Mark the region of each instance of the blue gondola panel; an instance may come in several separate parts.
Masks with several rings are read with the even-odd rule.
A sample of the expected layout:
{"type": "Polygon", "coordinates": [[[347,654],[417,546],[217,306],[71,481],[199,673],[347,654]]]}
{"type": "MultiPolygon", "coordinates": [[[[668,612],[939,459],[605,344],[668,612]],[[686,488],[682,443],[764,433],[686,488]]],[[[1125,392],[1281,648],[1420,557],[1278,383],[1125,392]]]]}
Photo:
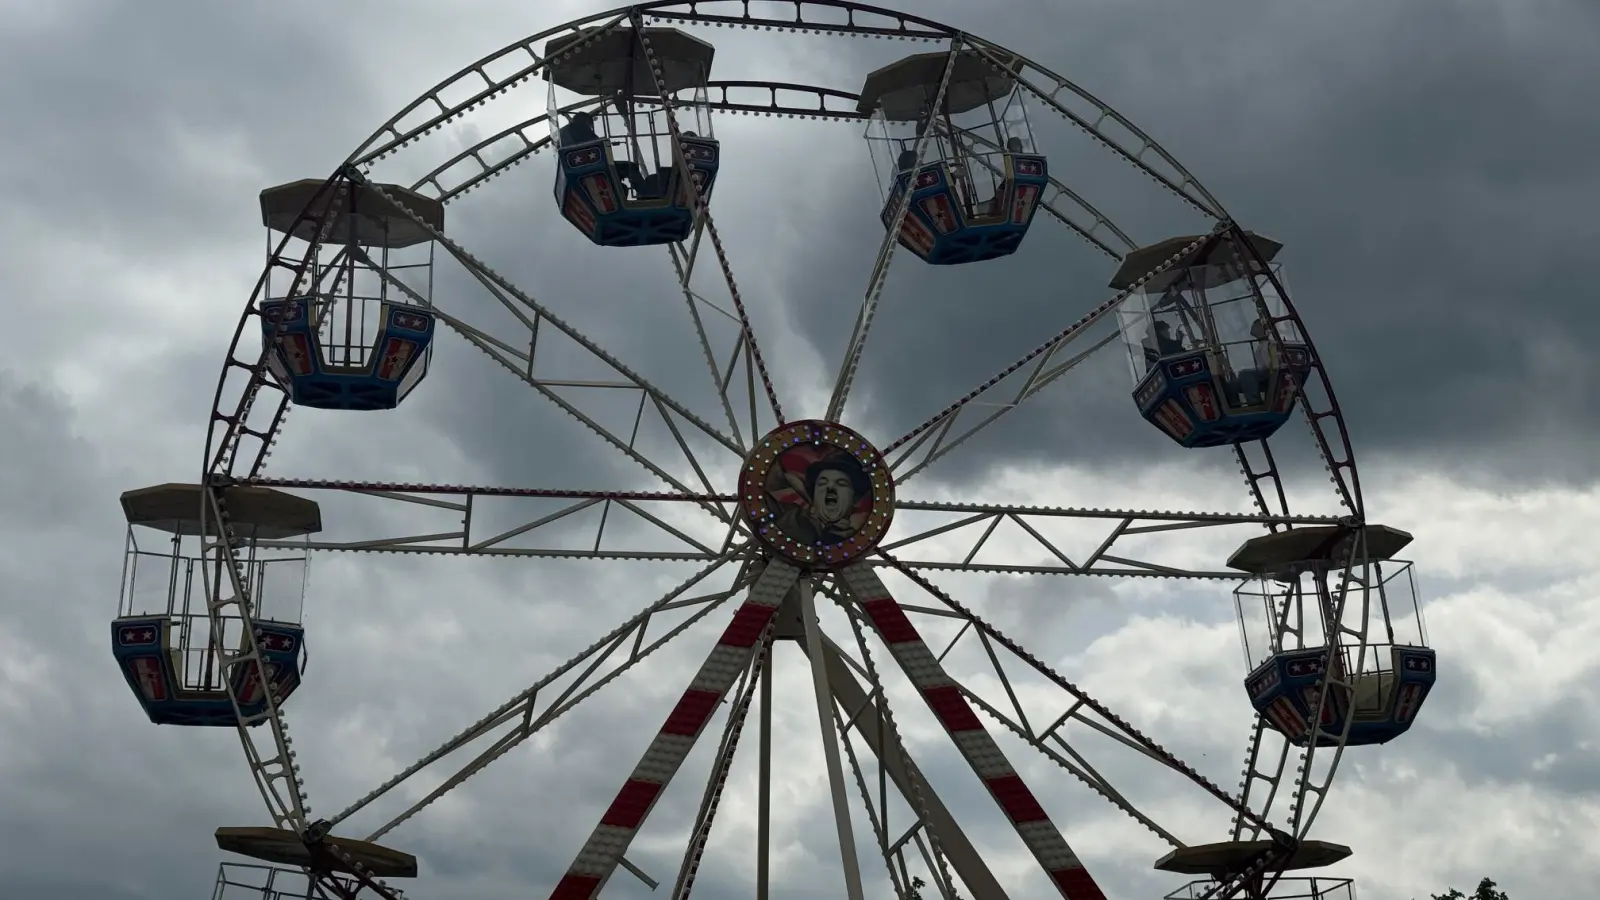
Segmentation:
{"type": "MultiPolygon", "coordinates": [[[[954,265],[997,258],[1015,253],[1026,234],[1036,213],[1043,188],[1049,183],[1048,166],[1044,156],[1004,154],[1005,177],[992,200],[975,204],[974,216],[966,215],[967,204],[961,203],[945,162],[930,163],[917,170],[910,204],[898,236],[899,243],[933,265],[954,265]]],[[[911,171],[900,172],[880,215],[885,228],[891,227],[899,202],[912,178],[911,171]]]]}
{"type": "MultiPolygon", "coordinates": [[[[112,623],[113,656],[150,720],[155,723],[189,726],[233,727],[236,723],[234,708],[226,690],[218,684],[208,689],[185,687],[181,660],[172,638],[173,619],[165,616],[119,618],[112,623]]],[[[300,684],[304,631],[300,626],[274,622],[256,622],[258,646],[267,680],[275,686],[281,704],[300,684]]],[[[261,715],[266,709],[266,698],[254,665],[241,665],[234,669],[233,686],[245,719],[261,715]]],[[[248,723],[255,726],[264,718],[248,723]]]]}
{"type": "Polygon", "coordinates": [[[1220,376],[1216,355],[1204,349],[1159,359],[1137,385],[1132,395],[1143,417],[1186,448],[1211,447],[1264,439],[1272,435],[1291,416],[1302,380],[1312,365],[1308,348],[1300,344],[1283,344],[1280,361],[1266,368],[1261,396],[1268,402],[1241,407],[1229,402],[1230,392],[1220,376]]]}
{"type": "MultiPolygon", "coordinates": [[[[662,173],[668,179],[659,196],[630,199],[617,174],[608,140],[597,140],[560,149],[554,194],[564,217],[595,244],[611,247],[658,245],[682,241],[690,237],[696,217],[694,199],[677,166],[672,166],[662,173]]],[[[684,157],[702,201],[708,203],[719,167],[720,151],[717,140],[697,137],[682,138],[684,157]]]]}
{"type": "MultiPolygon", "coordinates": [[[[1346,742],[1350,745],[1385,744],[1410,728],[1435,680],[1436,657],[1434,651],[1425,647],[1397,646],[1389,648],[1391,670],[1364,674],[1356,680],[1354,716],[1346,742]],[[1373,697],[1364,697],[1363,686],[1377,686],[1373,697]]],[[[1318,703],[1327,650],[1323,647],[1278,653],[1247,676],[1245,683],[1252,705],[1271,727],[1287,736],[1295,744],[1303,746],[1307,738],[1306,729],[1318,703]]],[[[1322,707],[1317,739],[1320,746],[1336,744],[1351,706],[1340,691],[1330,690],[1322,707]]]]}
{"type": "Polygon", "coordinates": [[[296,405],[323,409],[356,410],[393,410],[425,374],[436,325],[435,315],[417,306],[381,302],[379,313],[380,328],[363,366],[330,365],[311,316],[313,305],[306,297],[261,302],[260,309],[264,342],[270,342],[269,365],[296,405]]]}

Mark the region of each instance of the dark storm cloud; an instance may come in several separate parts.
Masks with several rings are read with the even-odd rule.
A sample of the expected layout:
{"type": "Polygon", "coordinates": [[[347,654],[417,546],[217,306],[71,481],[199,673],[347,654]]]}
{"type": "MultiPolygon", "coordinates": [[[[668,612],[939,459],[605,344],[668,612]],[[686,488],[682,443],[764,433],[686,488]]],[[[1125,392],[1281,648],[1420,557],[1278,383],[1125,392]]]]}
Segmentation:
{"type": "Polygon", "coordinates": [[[5,733],[0,738],[5,777],[0,778],[0,868],[9,896],[143,897],[169,890],[202,893],[211,877],[212,860],[193,852],[209,843],[209,829],[251,800],[249,782],[239,776],[231,734],[196,735],[184,729],[153,730],[134,704],[107,651],[108,621],[115,611],[121,530],[115,498],[129,478],[150,477],[149,465],[112,460],[69,428],[69,411],[58,393],[20,383],[11,372],[0,372],[0,460],[1,531],[7,552],[0,556],[0,641],[8,656],[0,665],[19,680],[9,683],[5,733]],[[123,837],[129,830],[163,839],[130,843],[123,837]],[[98,862],[88,870],[71,862],[86,857],[98,862]]]}
{"type": "Polygon", "coordinates": [[[365,86],[332,31],[311,27],[291,6],[263,16],[241,7],[195,3],[147,4],[101,3],[62,4],[55,21],[37,32],[25,27],[0,31],[0,102],[9,123],[0,150],[6,160],[8,199],[34,208],[38,224],[157,251],[166,242],[193,240],[195,234],[252,227],[252,197],[260,177],[289,181],[298,166],[315,163],[319,172],[332,169],[305,135],[327,130],[331,111],[356,101],[365,86]]]}
{"type": "MultiPolygon", "coordinates": [[[[1600,17],[1584,4],[1499,5],[1425,2],[1329,8],[1306,4],[1217,4],[1185,12],[1127,3],[1072,10],[1072,27],[1042,32],[1015,15],[984,22],[983,33],[1047,63],[1120,109],[1180,158],[1242,222],[1282,241],[1289,284],[1328,364],[1360,451],[1422,454],[1523,479],[1592,477],[1595,456],[1583,449],[1600,420],[1595,363],[1583,349],[1600,331],[1580,274],[1598,233],[1587,202],[1600,180],[1592,153],[1597,125],[1570,104],[1577,88],[1600,77],[1591,48],[1600,17]]],[[[1012,260],[971,267],[982,273],[930,276],[901,252],[862,379],[887,418],[930,414],[999,366],[979,359],[1009,359],[1104,298],[1109,260],[1031,252],[1039,234],[1012,260]]],[[[1011,454],[1035,457],[1164,454],[1163,441],[1133,415],[1122,362],[1110,360],[1067,379],[1002,429],[1011,454]]],[[[882,235],[867,210],[852,228],[817,235],[791,268],[791,296],[859,295],[818,276],[882,235]]],[[[841,327],[807,326],[821,347],[838,347],[841,327]]],[[[1119,220],[1130,199],[1106,196],[1104,208],[1119,220]]],[[[839,190],[837,203],[862,204],[860,192],[839,190]]],[[[938,3],[929,14],[960,20],[960,14],[938,3]]],[[[1169,235],[1134,232],[1141,243],[1169,235]]]]}
{"type": "MultiPolygon", "coordinates": [[[[0,558],[0,630],[22,697],[7,707],[0,798],[0,892],[8,896],[107,897],[207,896],[216,872],[209,831],[226,821],[259,821],[259,801],[241,769],[235,735],[155,728],[140,713],[107,653],[108,623],[115,611],[123,528],[115,498],[128,487],[184,478],[199,462],[198,436],[227,337],[221,332],[202,347],[149,345],[145,364],[119,386],[126,401],[112,418],[131,431],[110,435],[52,387],[37,384],[61,360],[38,357],[59,335],[11,330],[0,380],[1,531],[7,550],[0,558]]],[[[308,27],[304,11],[281,6],[265,18],[243,8],[209,4],[52,4],[39,25],[8,19],[0,26],[0,105],[7,123],[0,140],[0,182],[6,192],[4,277],[8,313],[54,302],[69,344],[93,333],[100,316],[118,322],[143,300],[118,282],[84,295],[58,289],[78,271],[72,253],[106,248],[124,263],[130,282],[220,247],[224,254],[260,245],[253,196],[266,183],[332,168],[323,143],[336,109],[366,88],[331,34],[308,27]],[[53,236],[66,251],[57,259],[31,252],[53,236]]],[[[248,275],[218,303],[237,309],[250,285],[248,275]]]]}
{"type": "MultiPolygon", "coordinates": [[[[1286,241],[1291,279],[1366,446],[1441,452],[1446,443],[1545,416],[1534,392],[1564,389],[1584,398],[1583,358],[1562,389],[1539,366],[1553,357],[1510,351],[1518,329],[1576,335],[1579,292],[1568,287],[1583,220],[1557,227],[1545,210],[1574,211],[1588,157],[1558,152],[1581,135],[1547,106],[1579,73],[1580,22],[1535,23],[1506,41],[1436,4],[1412,4],[1335,22],[1263,18],[1253,7],[1194,21],[1146,6],[1078,10],[1054,47],[1017,14],[979,23],[947,3],[930,14],[983,30],[1082,80],[1168,143],[1246,223],[1286,241]],[[1445,368],[1453,363],[1416,323],[1454,302],[1465,338],[1479,341],[1478,371],[1520,364],[1520,393],[1499,400],[1492,416],[1462,414],[1473,395],[1445,368]],[[1526,166],[1510,120],[1468,116],[1494,96],[1538,136],[1538,166],[1526,166]],[[1441,358],[1433,368],[1384,369],[1402,356],[1385,345],[1424,347],[1441,358]],[[1478,249],[1489,234],[1506,244],[1505,266],[1478,249]],[[1500,302],[1513,295],[1521,315],[1505,320],[1500,302]],[[1522,228],[1495,234],[1505,209],[1522,228]],[[1454,98],[1475,69],[1477,94],[1454,98]],[[1456,113],[1422,125],[1423,109],[1456,113]]],[[[34,226],[112,240],[132,256],[259,246],[253,195],[264,184],[326,172],[391,109],[396,82],[413,93],[472,55],[400,68],[384,60],[384,97],[346,45],[364,28],[319,27],[328,17],[317,5],[275,6],[272,19],[217,4],[105,5],[54,32],[0,38],[0,103],[9,121],[0,145],[13,203],[34,226]],[[193,139],[208,149],[202,161],[183,153],[193,139]]],[[[122,488],[174,477],[166,457],[113,466],[64,426],[70,413],[58,397],[18,390],[0,411],[8,426],[5,534],[37,534],[5,569],[6,610],[5,628],[50,647],[60,686],[21,721],[41,751],[6,777],[1,870],[17,895],[204,896],[215,862],[207,832],[215,825],[260,816],[228,735],[150,734],[103,649],[120,532],[113,499],[122,488]],[[85,854],[116,871],[90,885],[74,873],[85,854]],[[133,829],[166,837],[135,847],[120,836],[133,829]],[[119,768],[163,777],[87,775],[119,768]],[[139,825],[110,815],[147,810],[139,825]]],[[[1059,234],[1031,242],[1017,261],[945,276],[899,259],[881,328],[874,335],[859,395],[875,425],[892,437],[1100,298],[1109,263],[1059,234]],[[990,301],[999,291],[989,272],[1005,272],[1006,307],[990,301]]],[[[595,251],[553,217],[546,159],[486,205],[452,207],[451,222],[477,252],[675,391],[703,373],[697,349],[680,329],[670,351],[656,345],[683,315],[661,254],[595,251]]],[[[647,475],[458,339],[442,339],[433,376],[407,405],[406,415],[446,436],[500,483],[608,487],[647,475]]],[[[792,204],[813,220],[791,246],[763,247],[766,229],[737,226],[771,212],[732,192],[719,195],[725,232],[758,322],[796,322],[832,368],[877,239],[868,176],[862,170],[792,204]],[[833,271],[852,267],[859,277],[834,284],[833,271]],[[766,285],[785,303],[758,299],[766,285]]],[[[560,792],[466,807],[478,819],[421,818],[400,842],[439,872],[487,871],[466,892],[505,896],[507,881],[549,883],[642,746],[571,742],[529,763],[571,773],[560,792]],[[578,824],[554,814],[583,799],[578,824]]],[[[1070,377],[1033,411],[954,457],[945,477],[984,460],[1174,452],[1128,409],[1126,370],[1108,350],[1080,395],[1070,377]]],[[[139,394],[199,421],[222,347],[201,361],[178,353],[155,362],[139,394]]],[[[351,684],[325,698],[326,743],[337,744],[335,702],[383,692],[386,676],[346,669],[351,684]]],[[[470,703],[442,687],[387,700],[423,710],[470,703]]],[[[826,811],[802,826],[818,860],[832,862],[826,811]]],[[[658,815],[687,823],[694,795],[658,815]]],[[[637,711],[648,721],[667,709],[653,697],[637,711]]],[[[858,143],[842,134],[830,140],[866,161],[858,143]]],[[[466,290],[460,276],[443,275],[441,291],[466,290]]],[[[179,449],[184,472],[191,466],[193,434],[179,449]]],[[[771,152],[782,161],[811,152],[799,146],[771,152]]],[[[355,629],[362,615],[328,620],[355,629]]],[[[246,287],[218,301],[236,307],[246,287]]],[[[598,732],[608,721],[572,722],[598,732]]]]}
{"type": "Polygon", "coordinates": [[[1489,730],[1462,725],[1483,698],[1464,667],[1455,661],[1441,660],[1438,687],[1429,695],[1426,715],[1405,739],[1405,757],[1412,760],[1448,759],[1466,783],[1503,788],[1525,784],[1538,785],[1560,796],[1593,797],[1600,795],[1600,765],[1586,748],[1594,744],[1600,699],[1592,688],[1579,687],[1559,703],[1519,718],[1513,723],[1489,730]]]}

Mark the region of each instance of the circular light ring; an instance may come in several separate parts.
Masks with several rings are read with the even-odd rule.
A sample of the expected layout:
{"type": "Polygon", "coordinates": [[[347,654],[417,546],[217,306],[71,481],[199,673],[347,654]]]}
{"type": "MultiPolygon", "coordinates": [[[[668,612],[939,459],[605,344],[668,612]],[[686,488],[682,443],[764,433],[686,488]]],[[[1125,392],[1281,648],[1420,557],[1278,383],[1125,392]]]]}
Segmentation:
{"type": "Polygon", "coordinates": [[[840,425],[814,419],[784,424],[757,442],[742,468],[739,483],[739,504],[742,518],[756,540],[772,552],[811,571],[838,569],[873,550],[889,528],[894,510],[894,484],[887,465],[880,452],[856,432],[840,425]],[[869,489],[865,498],[856,497],[856,510],[843,525],[822,522],[813,512],[812,499],[794,490],[792,476],[805,474],[785,465],[786,455],[812,459],[812,466],[831,460],[858,470],[869,489]],[[773,491],[775,480],[786,497],[773,491]]]}

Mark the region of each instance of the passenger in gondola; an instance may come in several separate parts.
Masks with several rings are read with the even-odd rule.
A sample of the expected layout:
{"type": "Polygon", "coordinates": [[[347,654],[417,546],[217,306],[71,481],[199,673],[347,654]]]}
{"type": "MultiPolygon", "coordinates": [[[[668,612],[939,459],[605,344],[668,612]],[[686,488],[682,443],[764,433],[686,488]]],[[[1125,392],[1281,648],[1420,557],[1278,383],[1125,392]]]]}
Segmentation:
{"type": "Polygon", "coordinates": [[[633,160],[624,158],[615,158],[613,162],[613,169],[619,181],[632,191],[635,196],[641,198],[645,196],[648,178],[642,166],[633,160]]]}
{"type": "MultiPolygon", "coordinates": [[[[666,195],[666,184],[672,170],[670,166],[633,181],[636,198],[642,200],[658,199],[666,195]]],[[[636,164],[634,169],[642,171],[636,164]]]]}
{"type": "Polygon", "coordinates": [[[1181,335],[1175,339],[1171,334],[1171,326],[1167,321],[1157,320],[1154,324],[1153,334],[1146,335],[1143,341],[1143,352],[1147,365],[1153,365],[1162,358],[1181,353],[1187,349],[1181,335]]]}
{"type": "MultiPolygon", "coordinates": [[[[992,198],[976,205],[975,214],[981,217],[992,217],[1002,215],[1005,211],[1006,196],[1007,192],[1003,185],[992,198]]],[[[1024,152],[1024,144],[1019,136],[1011,136],[1006,139],[1005,146],[1006,153],[1013,154],[1024,152]]]]}
{"type": "Polygon", "coordinates": [[[1267,402],[1266,393],[1270,376],[1271,347],[1265,320],[1257,319],[1251,326],[1250,333],[1252,338],[1251,347],[1253,367],[1240,371],[1237,376],[1238,391],[1240,405],[1246,406],[1263,405],[1267,402]]]}
{"type": "Polygon", "coordinates": [[[917,159],[917,155],[914,149],[909,147],[902,150],[898,155],[896,164],[898,172],[907,172],[916,168],[917,159]]]}
{"type": "Polygon", "coordinates": [[[1181,353],[1188,349],[1181,334],[1176,338],[1172,336],[1170,323],[1158,319],[1154,325],[1156,344],[1156,348],[1160,356],[1164,357],[1181,353]]]}
{"type": "Polygon", "coordinates": [[[569,122],[558,131],[558,139],[560,147],[568,147],[600,139],[595,131],[593,115],[589,112],[580,110],[569,115],[569,122]]]}
{"type": "MultiPolygon", "coordinates": [[[[675,165],[670,162],[656,172],[645,175],[643,167],[630,161],[617,161],[618,178],[627,177],[638,199],[644,200],[664,198],[675,165]]],[[[698,138],[697,132],[690,130],[682,131],[682,138],[698,138]]]]}

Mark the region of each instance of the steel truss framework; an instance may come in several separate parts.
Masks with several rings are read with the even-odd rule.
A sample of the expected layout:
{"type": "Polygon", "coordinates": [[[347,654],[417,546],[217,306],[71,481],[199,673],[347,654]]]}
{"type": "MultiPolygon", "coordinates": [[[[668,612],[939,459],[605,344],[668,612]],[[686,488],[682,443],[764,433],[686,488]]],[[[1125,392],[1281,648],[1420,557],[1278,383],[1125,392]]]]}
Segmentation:
{"type": "MultiPolygon", "coordinates": [[[[1076,748],[1090,735],[1111,741],[1173,773],[1232,812],[1234,839],[1273,837],[1278,845],[1194,896],[1234,897],[1259,875],[1275,882],[1295,841],[1306,836],[1343,747],[1297,749],[1269,739],[1259,722],[1248,741],[1244,779],[1233,789],[1212,783],[965,606],[931,579],[943,570],[1034,575],[1233,579],[1229,572],[1193,570],[1161,543],[1200,528],[1268,529],[1363,519],[1361,493],[1348,437],[1329,381],[1315,353],[1300,403],[1346,514],[1337,518],[1292,515],[1272,448],[1264,440],[1235,449],[1255,510],[1249,514],[1033,507],[898,500],[897,529],[874,554],[833,575],[812,576],[760,551],[737,525],[735,497],[715,478],[785,416],[713,216],[700,198],[694,235],[667,251],[721,406],[720,417],[703,419],[447,236],[432,236],[522,328],[482,329],[384,271],[379,276],[660,481],[661,491],[596,491],[317,481],[265,475],[265,465],[290,405],[246,331],[254,331],[269,278],[298,292],[338,297],[342,268],[327,262],[356,248],[332,245],[324,221],[310,243],[280,240],[240,321],[219,384],[205,452],[207,589],[212,617],[252,615],[224,490],[239,483],[364,495],[436,516],[437,530],[312,545],[322,550],[686,562],[698,572],[602,639],[344,811],[319,819],[306,800],[285,717],[275,698],[239,737],[272,819],[355,874],[323,885],[338,896],[399,894],[322,837],[392,789],[464,750],[474,754],[418,802],[371,833],[377,839],[618,677],[662,645],[742,595],[704,666],[552,896],[588,897],[620,867],[656,884],[624,858],[628,843],[723,699],[728,707],[712,771],[671,896],[689,895],[748,713],[757,709],[761,783],[757,897],[767,896],[772,649],[781,637],[804,649],[814,677],[849,897],[864,895],[846,799],[848,770],[897,897],[907,897],[919,860],[940,896],[1007,897],[906,750],[878,667],[887,658],[910,680],[1042,867],[1071,900],[1102,895],[984,725],[984,716],[1176,848],[1185,842],[1140,810],[1076,748]],[[535,368],[538,347],[555,334],[612,376],[603,381],[554,377],[535,368]],[[988,655],[1003,700],[952,680],[940,663],[962,641],[988,655]],[[638,397],[633,433],[616,433],[585,407],[595,387],[638,397]],[[1048,724],[1028,716],[1011,684],[1024,669],[1057,692],[1062,712],[1048,724]],[[473,504],[506,497],[528,506],[519,526],[491,531],[474,524],[473,504]],[[819,598],[845,611],[853,634],[839,642],[820,632],[814,608],[819,598]],[[676,449],[664,459],[638,445],[638,428],[648,418],[665,426],[676,449]],[[690,286],[695,270],[708,264],[719,268],[727,299],[712,299],[690,286]],[[1049,535],[1060,522],[1098,529],[1098,538],[1075,550],[1049,535]],[[951,646],[930,647],[917,623],[936,620],[961,623],[951,646]],[[571,541],[577,516],[599,508],[601,524],[581,544],[571,541]],[[912,812],[909,825],[890,825],[889,782],[912,812]],[[878,573],[903,576],[920,596],[893,597],[878,573]],[[711,340],[706,320],[730,323],[738,333],[729,346],[711,340]],[[876,785],[862,768],[858,745],[878,758],[876,785]],[[689,615],[667,631],[649,630],[669,610],[689,615]],[[685,528],[674,513],[699,507],[704,525],[685,528]],[[716,573],[733,573],[732,586],[708,591],[701,584],[716,573]],[[632,522],[607,536],[605,523],[625,514],[632,522]]],[[[996,44],[920,17],[838,0],[751,4],[738,0],[645,3],[582,19],[526,38],[473,64],[427,92],[376,131],[323,187],[324,200],[369,182],[372,167],[542,72],[550,62],[538,50],[552,36],[585,35],[568,53],[619,27],[706,25],[932,42],[1012,69],[1031,102],[1060,116],[1216,224],[1213,234],[1232,242],[1241,233],[1219,202],[1150,137],[1074,83],[996,44]]],[[[1063,376],[1106,342],[1084,339],[1130,292],[1087,307],[1087,311],[902,436],[882,444],[899,486],[1063,376]]],[[[545,114],[488,137],[428,171],[412,188],[449,203],[544,149],[550,142],[545,114]]],[[[716,81],[708,87],[714,112],[814,119],[854,119],[854,94],[836,88],[758,81],[716,81]]],[[[1114,261],[1135,241],[1065,183],[1053,181],[1041,208],[1053,219],[1114,261]]],[[[878,254],[829,403],[829,419],[843,415],[896,247],[890,227],[878,254]]],[[[684,165],[675,110],[690,98],[657,91],[634,99],[666,111],[679,167],[684,165]]],[[[215,648],[223,669],[263,666],[258,647],[215,648]]],[[[1305,328],[1292,307],[1272,325],[1305,328]]]]}

